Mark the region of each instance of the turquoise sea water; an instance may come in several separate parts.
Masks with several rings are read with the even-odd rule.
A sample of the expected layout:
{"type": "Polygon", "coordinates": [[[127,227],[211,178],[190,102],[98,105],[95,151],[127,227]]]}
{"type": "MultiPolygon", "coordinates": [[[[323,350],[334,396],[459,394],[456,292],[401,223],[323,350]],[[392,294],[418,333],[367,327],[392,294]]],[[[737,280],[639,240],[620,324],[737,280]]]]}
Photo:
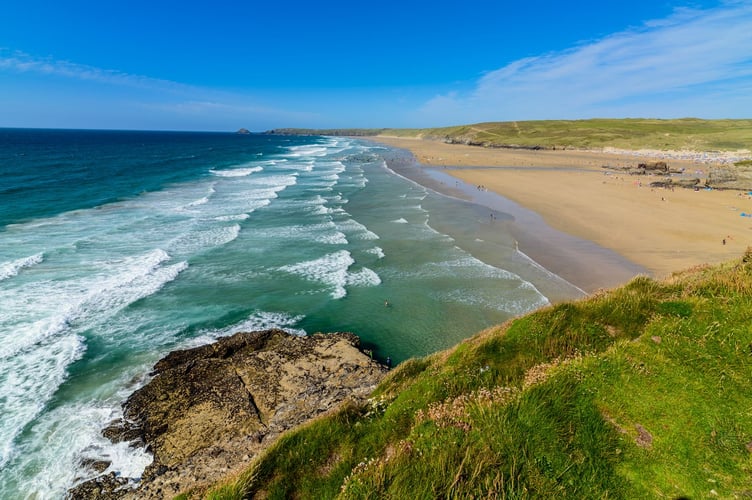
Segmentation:
{"type": "Polygon", "coordinates": [[[87,459],[110,459],[112,471],[135,477],[151,459],[146,452],[107,442],[99,432],[120,413],[120,403],[146,380],[152,364],[171,350],[198,345],[237,331],[281,327],[300,334],[322,331],[353,331],[382,359],[390,356],[395,362],[448,347],[482,329],[548,303],[544,285],[558,280],[520,254],[497,217],[490,218],[486,209],[444,196],[394,173],[384,160],[395,151],[363,142],[339,138],[190,133],[0,130],[0,490],[5,498],[59,498],[77,479],[92,475],[81,465],[87,459]]]}

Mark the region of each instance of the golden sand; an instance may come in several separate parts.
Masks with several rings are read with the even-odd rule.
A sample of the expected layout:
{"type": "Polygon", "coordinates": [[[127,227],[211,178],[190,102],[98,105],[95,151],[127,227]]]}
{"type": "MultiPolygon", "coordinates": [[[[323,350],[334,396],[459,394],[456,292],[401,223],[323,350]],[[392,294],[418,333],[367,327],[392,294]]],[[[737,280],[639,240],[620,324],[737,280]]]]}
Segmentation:
{"type": "MultiPolygon", "coordinates": [[[[744,193],[733,191],[649,188],[650,182],[661,179],[653,176],[632,176],[612,172],[608,175],[602,166],[632,166],[647,159],[626,153],[575,151],[539,151],[496,149],[447,144],[435,141],[378,136],[375,141],[410,150],[422,165],[447,167],[446,172],[472,185],[482,186],[506,197],[538,213],[554,228],[591,241],[613,250],[659,277],[678,270],[705,263],[716,263],[740,256],[752,242],[752,218],[739,216],[752,211],[752,199],[744,193]]],[[[672,168],[683,167],[703,180],[710,164],[671,159],[667,161],[672,168]]]]}

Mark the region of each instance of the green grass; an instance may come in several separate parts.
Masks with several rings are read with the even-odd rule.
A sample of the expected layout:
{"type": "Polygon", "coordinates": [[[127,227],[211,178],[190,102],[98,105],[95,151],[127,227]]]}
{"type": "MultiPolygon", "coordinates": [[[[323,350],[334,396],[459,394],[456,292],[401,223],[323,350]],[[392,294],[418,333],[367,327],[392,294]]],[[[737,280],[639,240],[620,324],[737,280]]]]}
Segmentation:
{"type": "Polygon", "coordinates": [[[495,122],[430,129],[384,129],[381,134],[408,137],[420,137],[458,142],[465,142],[492,147],[513,146],[553,148],[594,148],[607,146],[626,149],[647,148],[665,150],[685,149],[702,151],[752,149],[752,120],[704,120],[688,118],[667,120],[651,119],[607,119],[539,121],[495,122]]]}
{"type": "Polygon", "coordinates": [[[409,360],[392,371],[365,405],[348,404],[335,413],[285,435],[248,470],[205,495],[211,499],[270,498],[673,498],[742,497],[752,495],[752,390],[752,252],[742,259],[715,267],[698,267],[660,283],[642,276],[622,287],[579,301],[549,307],[483,332],[449,350],[424,358],[409,360]]]}

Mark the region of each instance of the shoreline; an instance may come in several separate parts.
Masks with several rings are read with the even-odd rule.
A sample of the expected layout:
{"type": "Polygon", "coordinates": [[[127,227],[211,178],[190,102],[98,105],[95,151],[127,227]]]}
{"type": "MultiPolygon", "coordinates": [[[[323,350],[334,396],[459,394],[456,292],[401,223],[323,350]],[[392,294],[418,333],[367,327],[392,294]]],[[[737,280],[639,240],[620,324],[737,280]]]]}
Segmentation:
{"type": "Polygon", "coordinates": [[[652,176],[630,176],[602,170],[602,165],[625,166],[648,160],[668,160],[671,167],[683,167],[691,175],[705,176],[709,166],[722,163],[710,155],[677,152],[684,158],[649,157],[645,151],[524,150],[494,149],[442,143],[435,141],[377,136],[368,138],[375,143],[410,151],[425,178],[433,179],[440,192],[486,206],[500,203],[494,196],[506,201],[502,210],[519,207],[516,217],[520,249],[546,268],[588,291],[619,285],[641,273],[659,278],[692,266],[721,262],[740,255],[752,240],[752,221],[739,214],[752,212],[752,197],[737,191],[702,190],[649,188],[652,176]],[[531,213],[537,215],[553,232],[543,231],[531,213]],[[453,182],[462,181],[455,193],[446,187],[453,182]],[[575,239],[553,237],[557,231],[575,239]],[[588,248],[584,240],[601,250],[588,248]],[[467,185],[476,191],[468,193],[467,185]]]}
{"type": "MultiPolygon", "coordinates": [[[[629,261],[617,253],[589,241],[556,229],[546,222],[540,215],[516,202],[490,190],[480,190],[475,186],[450,175],[447,170],[420,164],[410,150],[392,145],[386,145],[396,154],[385,157],[387,167],[397,175],[442,195],[478,207],[484,217],[487,212],[493,224],[501,226],[515,237],[518,269],[508,269],[514,272],[523,269],[542,278],[533,284],[553,302],[584,296],[597,290],[617,286],[640,274],[648,274],[646,269],[629,261]]],[[[375,139],[374,143],[384,144],[375,139]]]]}

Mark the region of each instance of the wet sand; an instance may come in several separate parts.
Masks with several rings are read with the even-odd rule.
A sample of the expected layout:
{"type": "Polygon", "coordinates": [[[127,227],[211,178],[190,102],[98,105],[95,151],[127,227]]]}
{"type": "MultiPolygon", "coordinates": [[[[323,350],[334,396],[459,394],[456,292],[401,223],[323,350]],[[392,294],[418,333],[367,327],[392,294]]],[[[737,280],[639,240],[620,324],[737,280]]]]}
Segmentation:
{"type": "MultiPolygon", "coordinates": [[[[424,140],[379,137],[372,140],[411,151],[421,166],[421,183],[432,182],[438,190],[513,215],[520,250],[550,270],[588,291],[621,283],[640,273],[661,277],[682,269],[706,263],[716,263],[740,256],[752,241],[752,218],[739,216],[752,211],[752,200],[745,192],[650,188],[649,183],[660,178],[649,176],[634,176],[604,171],[602,165],[621,166],[633,165],[650,158],[624,152],[540,151],[493,149],[449,144],[424,140]]],[[[704,180],[710,164],[676,158],[667,160],[672,168],[684,167],[686,173],[704,180]]]]}
{"type": "MultiPolygon", "coordinates": [[[[451,175],[448,169],[431,167],[420,164],[408,150],[393,149],[394,154],[385,154],[387,166],[397,174],[444,195],[476,205],[481,217],[488,217],[489,224],[503,232],[513,235],[521,262],[515,263],[521,267],[508,269],[515,272],[526,268],[529,276],[532,268],[539,267],[538,280],[533,279],[535,286],[554,302],[575,298],[602,288],[609,288],[625,282],[637,275],[649,273],[646,269],[626,259],[617,253],[589,241],[553,228],[537,213],[491,190],[478,190],[476,185],[467,183],[451,175]],[[568,285],[558,282],[561,277],[568,285]]],[[[513,263],[507,261],[504,268],[513,263]]]]}

